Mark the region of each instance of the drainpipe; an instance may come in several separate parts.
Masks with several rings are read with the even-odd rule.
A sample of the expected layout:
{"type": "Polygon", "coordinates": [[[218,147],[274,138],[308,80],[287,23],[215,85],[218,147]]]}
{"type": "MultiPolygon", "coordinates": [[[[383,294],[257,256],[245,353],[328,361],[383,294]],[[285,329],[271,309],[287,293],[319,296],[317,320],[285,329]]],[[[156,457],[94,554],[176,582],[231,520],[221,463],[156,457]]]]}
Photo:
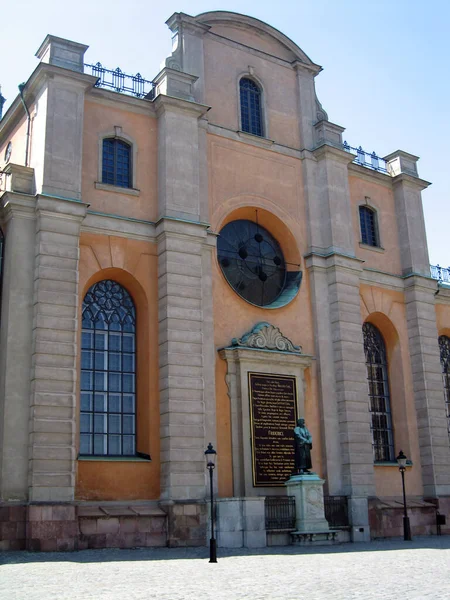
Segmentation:
{"type": "Polygon", "coordinates": [[[25,87],[25,83],[21,83],[18,87],[22,103],[25,109],[27,116],[27,129],[26,138],[25,161],[25,167],[28,167],[29,143],[30,137],[30,129],[31,119],[29,111],[24,99],[23,92],[25,87]]]}

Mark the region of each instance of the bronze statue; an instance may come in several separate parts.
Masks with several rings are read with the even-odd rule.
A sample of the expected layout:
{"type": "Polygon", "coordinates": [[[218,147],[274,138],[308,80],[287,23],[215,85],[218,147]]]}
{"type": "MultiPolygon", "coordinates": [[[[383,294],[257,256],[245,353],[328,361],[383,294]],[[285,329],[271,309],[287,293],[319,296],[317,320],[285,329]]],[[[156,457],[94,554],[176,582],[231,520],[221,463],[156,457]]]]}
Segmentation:
{"type": "Polygon", "coordinates": [[[298,418],[297,425],[294,429],[295,453],[295,468],[294,473],[297,474],[310,473],[309,469],[312,468],[311,456],[312,442],[312,437],[305,424],[305,420],[302,418],[298,418]]]}

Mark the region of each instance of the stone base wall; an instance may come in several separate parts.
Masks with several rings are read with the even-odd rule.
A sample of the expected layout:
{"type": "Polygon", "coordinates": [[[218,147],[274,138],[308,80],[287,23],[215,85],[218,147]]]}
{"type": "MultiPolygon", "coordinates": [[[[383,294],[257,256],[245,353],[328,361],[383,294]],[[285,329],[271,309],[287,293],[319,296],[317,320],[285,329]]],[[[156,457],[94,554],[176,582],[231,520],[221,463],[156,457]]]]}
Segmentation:
{"type": "MultiPolygon", "coordinates": [[[[70,551],[87,549],[149,547],[165,546],[169,544],[168,529],[168,515],[154,503],[141,505],[85,505],[66,504],[0,505],[0,551],[26,550],[31,551],[70,551]]],[[[194,540],[188,540],[184,545],[205,545],[205,535],[203,535],[203,543],[199,544],[194,532],[194,540]]]]}
{"type": "MultiPolygon", "coordinates": [[[[403,537],[403,503],[399,500],[386,502],[379,499],[369,500],[369,517],[371,538],[403,537]]],[[[437,531],[436,526],[436,506],[430,502],[407,499],[407,512],[410,522],[412,536],[432,535],[436,535],[437,531]]],[[[448,528],[442,527],[442,533],[450,533],[450,529],[446,526],[448,528]]],[[[440,511],[444,514],[444,510],[440,511]]]]}
{"type": "Polygon", "coordinates": [[[218,547],[229,548],[238,548],[242,547],[251,548],[259,548],[266,547],[267,543],[265,525],[265,518],[264,497],[245,497],[241,498],[221,498],[217,500],[216,506],[217,541],[218,547]]]}
{"type": "Polygon", "coordinates": [[[205,546],[207,543],[207,531],[209,516],[208,506],[205,502],[179,501],[176,502],[170,501],[159,503],[163,509],[167,514],[168,520],[168,534],[167,545],[170,547],[205,546]]]}

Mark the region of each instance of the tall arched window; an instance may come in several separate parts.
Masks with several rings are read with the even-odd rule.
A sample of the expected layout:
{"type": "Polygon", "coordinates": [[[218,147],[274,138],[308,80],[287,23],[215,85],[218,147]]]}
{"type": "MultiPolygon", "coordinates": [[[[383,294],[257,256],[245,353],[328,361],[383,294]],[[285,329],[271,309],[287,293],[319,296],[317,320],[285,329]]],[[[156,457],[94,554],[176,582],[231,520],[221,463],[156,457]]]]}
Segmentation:
{"type": "Polygon", "coordinates": [[[385,345],[382,335],[376,327],[370,323],[364,323],[363,328],[364,347],[366,359],[368,385],[369,389],[369,408],[371,415],[371,427],[373,443],[374,462],[394,461],[394,449],[392,420],[390,404],[387,357],[385,345]]]}
{"type": "Polygon", "coordinates": [[[375,247],[379,247],[378,223],[377,222],[376,212],[367,206],[360,206],[359,209],[361,236],[361,242],[364,244],[375,247]]]}
{"type": "Polygon", "coordinates": [[[103,280],[93,285],[88,291],[83,301],[82,316],[81,373],[80,408],[80,454],[103,456],[108,455],[119,456],[124,455],[131,456],[136,454],[136,394],[135,390],[136,366],[136,313],[134,303],[128,292],[117,282],[110,280],[103,280]]]}
{"type": "Polygon", "coordinates": [[[131,146],[122,140],[115,138],[106,138],[103,140],[102,155],[102,183],[127,188],[132,187],[131,182],[131,146]]]}
{"type": "Polygon", "coordinates": [[[450,338],[444,335],[439,337],[440,357],[442,370],[444,389],[445,400],[447,420],[447,428],[450,436],[450,338]]]}
{"type": "Polygon", "coordinates": [[[262,112],[261,91],[257,84],[252,80],[247,78],[242,78],[240,81],[240,97],[241,119],[241,125],[242,131],[250,133],[259,136],[263,136],[264,134],[262,118],[262,112]]]}

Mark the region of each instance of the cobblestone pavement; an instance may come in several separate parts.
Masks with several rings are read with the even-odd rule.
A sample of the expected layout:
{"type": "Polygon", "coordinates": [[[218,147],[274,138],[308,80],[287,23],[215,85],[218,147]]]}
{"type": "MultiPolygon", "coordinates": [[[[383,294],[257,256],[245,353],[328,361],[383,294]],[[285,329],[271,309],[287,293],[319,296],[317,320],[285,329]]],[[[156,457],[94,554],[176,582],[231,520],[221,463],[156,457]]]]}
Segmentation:
{"type": "Polygon", "coordinates": [[[295,547],[277,548],[257,551],[241,550],[232,551],[219,549],[218,564],[208,563],[208,549],[151,549],[83,551],[76,553],[0,553],[0,600],[104,599],[121,600],[149,599],[170,600],[233,600],[238,599],[329,600],[450,599],[450,536],[436,537],[418,538],[411,542],[387,541],[307,549],[295,547]]]}

